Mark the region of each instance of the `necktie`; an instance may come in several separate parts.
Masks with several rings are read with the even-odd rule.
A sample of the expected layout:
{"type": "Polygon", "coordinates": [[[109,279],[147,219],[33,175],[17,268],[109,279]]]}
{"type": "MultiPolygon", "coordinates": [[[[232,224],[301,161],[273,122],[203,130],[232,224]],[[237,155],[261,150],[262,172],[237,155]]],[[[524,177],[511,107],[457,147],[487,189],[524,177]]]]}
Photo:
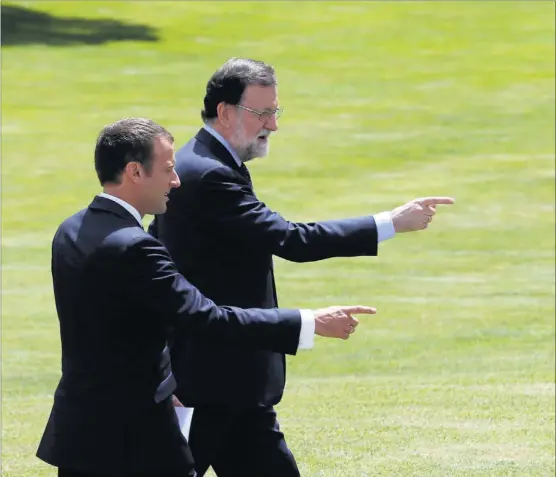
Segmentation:
{"type": "Polygon", "coordinates": [[[252,184],[252,182],[250,174],[247,168],[243,162],[240,167],[241,174],[248,180],[249,184],[253,185],[252,184]]]}

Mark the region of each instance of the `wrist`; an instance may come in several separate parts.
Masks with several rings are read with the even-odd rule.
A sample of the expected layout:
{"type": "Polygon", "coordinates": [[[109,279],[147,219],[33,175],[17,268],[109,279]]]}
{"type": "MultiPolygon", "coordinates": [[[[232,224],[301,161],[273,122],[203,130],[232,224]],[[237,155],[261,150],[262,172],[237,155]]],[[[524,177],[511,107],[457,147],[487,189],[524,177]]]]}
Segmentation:
{"type": "Polygon", "coordinates": [[[322,328],[323,324],[321,320],[317,317],[315,316],[314,320],[315,326],[315,334],[321,336],[322,334],[322,328]]]}

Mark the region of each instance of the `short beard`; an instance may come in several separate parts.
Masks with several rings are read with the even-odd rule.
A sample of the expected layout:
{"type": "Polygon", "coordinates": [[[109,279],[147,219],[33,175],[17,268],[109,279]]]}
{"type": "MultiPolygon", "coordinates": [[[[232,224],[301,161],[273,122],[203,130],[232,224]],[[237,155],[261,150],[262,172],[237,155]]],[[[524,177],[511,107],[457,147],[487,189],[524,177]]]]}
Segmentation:
{"type": "MultiPolygon", "coordinates": [[[[258,141],[258,137],[249,142],[247,141],[243,132],[243,125],[241,119],[233,133],[233,137],[234,147],[241,161],[246,162],[258,157],[263,157],[267,155],[269,151],[268,139],[266,145],[261,145],[258,141]]],[[[263,130],[262,133],[266,133],[269,131],[263,130]]]]}

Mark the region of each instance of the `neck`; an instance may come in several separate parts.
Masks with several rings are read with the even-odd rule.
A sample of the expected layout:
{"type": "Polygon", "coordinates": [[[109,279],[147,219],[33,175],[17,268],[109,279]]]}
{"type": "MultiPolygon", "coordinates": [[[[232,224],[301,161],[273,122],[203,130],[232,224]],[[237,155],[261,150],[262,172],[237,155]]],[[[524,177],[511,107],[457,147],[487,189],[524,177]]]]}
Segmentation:
{"type": "Polygon", "coordinates": [[[229,130],[224,127],[217,121],[211,123],[206,124],[213,129],[224,138],[233,149],[237,152],[237,150],[233,143],[232,138],[232,134],[229,130]]]}
{"type": "Polygon", "coordinates": [[[103,192],[118,198],[124,201],[136,209],[139,213],[142,219],[146,215],[142,212],[141,207],[130,193],[124,189],[121,185],[112,185],[105,184],[103,188],[103,192]]]}

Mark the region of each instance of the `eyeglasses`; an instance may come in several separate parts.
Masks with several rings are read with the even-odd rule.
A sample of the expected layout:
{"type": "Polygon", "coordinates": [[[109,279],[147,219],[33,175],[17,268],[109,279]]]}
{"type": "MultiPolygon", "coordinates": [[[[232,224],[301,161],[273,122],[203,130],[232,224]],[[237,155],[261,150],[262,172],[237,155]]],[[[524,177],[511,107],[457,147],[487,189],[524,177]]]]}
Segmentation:
{"type": "Polygon", "coordinates": [[[259,111],[246,107],[242,105],[238,104],[237,107],[243,109],[252,113],[258,116],[260,121],[266,122],[272,118],[279,119],[284,109],[278,108],[274,110],[269,110],[259,111]]]}

